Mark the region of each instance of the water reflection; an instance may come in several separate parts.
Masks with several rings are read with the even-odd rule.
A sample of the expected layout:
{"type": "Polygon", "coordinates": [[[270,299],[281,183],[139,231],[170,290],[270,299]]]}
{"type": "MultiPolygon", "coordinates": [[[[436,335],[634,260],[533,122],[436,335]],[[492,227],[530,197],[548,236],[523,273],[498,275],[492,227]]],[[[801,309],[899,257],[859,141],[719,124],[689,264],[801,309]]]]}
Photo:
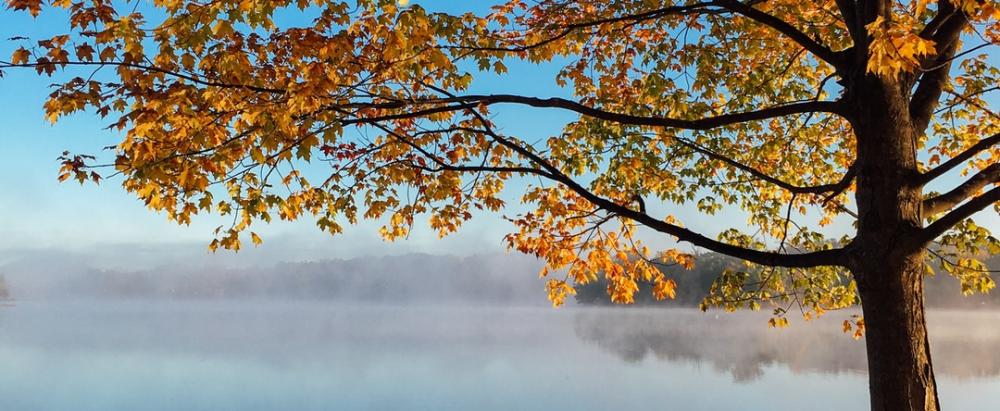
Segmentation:
{"type": "MultiPolygon", "coordinates": [[[[116,302],[68,304],[21,304],[0,314],[0,409],[46,411],[293,410],[556,410],[659,409],[663,403],[680,410],[766,409],[776,411],[864,409],[867,403],[863,345],[839,333],[835,320],[768,332],[765,317],[744,314],[716,316],[681,310],[614,310],[571,307],[559,310],[535,307],[403,306],[395,307],[261,302],[191,303],[116,302]]],[[[991,349],[1000,339],[992,325],[999,318],[992,314],[932,315],[936,359],[941,377],[942,399],[952,409],[1000,409],[1000,383],[996,356],[991,349]]]]}
{"type": "MultiPolygon", "coordinates": [[[[767,317],[757,313],[719,314],[682,310],[631,309],[589,310],[578,313],[574,320],[575,334],[581,339],[615,355],[627,363],[639,363],[648,358],[674,363],[681,362],[709,365],[717,371],[729,373],[735,382],[745,383],[754,381],[763,375],[769,366],[778,365],[786,367],[796,374],[808,373],[837,374],[864,374],[867,367],[863,341],[856,341],[841,332],[840,324],[847,315],[841,313],[829,314],[822,319],[806,323],[793,323],[792,327],[779,330],[769,329],[765,324],[767,317]]],[[[974,378],[994,378],[1000,375],[1000,330],[996,326],[1000,313],[968,311],[941,311],[928,314],[933,357],[938,376],[963,379],[974,378]]]]}

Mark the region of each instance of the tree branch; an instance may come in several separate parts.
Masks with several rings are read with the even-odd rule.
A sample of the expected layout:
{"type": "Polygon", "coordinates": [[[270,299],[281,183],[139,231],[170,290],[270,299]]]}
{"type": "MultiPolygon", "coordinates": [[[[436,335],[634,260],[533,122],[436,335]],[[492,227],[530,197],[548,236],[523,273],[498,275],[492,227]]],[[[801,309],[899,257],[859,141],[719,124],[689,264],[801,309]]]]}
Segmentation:
{"type": "Polygon", "coordinates": [[[936,14],[920,32],[919,36],[927,39],[931,39],[941,26],[958,11],[954,6],[950,0],[938,0],[937,3],[938,10],[936,14]]]}
{"type": "Polygon", "coordinates": [[[857,9],[853,0],[836,0],[836,4],[840,12],[846,27],[852,38],[855,39],[855,44],[861,43],[858,40],[860,35],[861,37],[866,35],[864,28],[859,26],[857,9]]]}
{"type": "MultiPolygon", "coordinates": [[[[620,121],[632,124],[658,126],[679,126],[709,128],[740,122],[766,118],[787,112],[804,112],[801,107],[815,107],[815,102],[796,104],[794,109],[783,106],[750,113],[745,113],[700,120],[683,120],[628,116],[597,110],[566,99],[540,99],[528,97],[507,95],[473,96],[455,96],[449,94],[447,98],[417,101],[401,101],[385,103],[380,108],[400,108],[417,103],[466,103],[451,107],[466,109],[483,125],[483,133],[525,158],[540,168],[526,167],[507,171],[520,172],[537,175],[564,185],[599,208],[637,222],[657,231],[672,235],[693,245],[762,265],[805,268],[827,265],[843,265],[845,253],[843,249],[824,250],[799,254],[787,254],[750,249],[718,241],[676,225],[671,224],[598,195],[583,186],[550,162],[531,150],[504,137],[493,131],[489,121],[474,109],[465,105],[471,103],[489,104],[498,103],[518,103],[536,107],[565,108],[582,114],[613,121],[620,121]]],[[[450,165],[446,168],[467,172],[492,171],[472,166],[460,166],[450,165]]],[[[820,106],[839,107],[835,102],[820,102],[820,106]]],[[[378,120],[386,120],[386,115],[378,120]]]]}
{"type": "Polygon", "coordinates": [[[715,1],[709,1],[680,6],[670,6],[641,13],[612,17],[564,25],[562,29],[552,36],[534,43],[519,46],[503,47],[490,47],[447,45],[438,47],[442,49],[459,50],[497,52],[522,52],[541,47],[565,38],[576,30],[608,24],[623,22],[635,23],[673,15],[687,15],[702,12],[708,12],[707,8],[717,5],[715,1]]]}
{"type": "Polygon", "coordinates": [[[844,249],[823,250],[800,254],[787,254],[749,249],[718,241],[679,226],[674,225],[598,196],[571,180],[557,177],[558,181],[597,206],[605,210],[630,219],[659,232],[672,235],[678,239],[709,250],[766,266],[795,267],[803,268],[844,264],[844,249]]]}
{"type": "Polygon", "coordinates": [[[776,17],[737,0],[718,0],[723,7],[734,11],[759,23],[772,28],[788,37],[809,51],[817,57],[838,68],[842,68],[843,62],[836,53],[816,40],[799,30],[790,24],[776,17]]]}
{"type": "Polygon", "coordinates": [[[981,140],[971,147],[936,167],[924,173],[920,177],[919,184],[926,184],[939,177],[947,172],[995,145],[1000,144],[1000,132],[981,140]]]}
{"type": "Polygon", "coordinates": [[[821,112],[843,115],[843,107],[839,101],[811,101],[787,104],[760,109],[755,111],[727,114],[691,120],[659,117],[639,116],[612,112],[584,105],[575,101],[561,98],[539,98],[514,95],[469,95],[437,100],[428,100],[428,102],[478,102],[484,104],[494,104],[505,103],[520,104],[540,108],[559,108],[575,112],[590,117],[630,125],[674,128],[692,130],[707,130],[734,124],[799,114],[821,112]]]}
{"type": "Polygon", "coordinates": [[[939,27],[930,37],[937,45],[937,52],[934,58],[924,61],[921,68],[926,71],[921,75],[915,91],[909,105],[909,112],[915,129],[921,132],[926,129],[947,83],[953,59],[957,52],[959,44],[959,38],[963,28],[969,23],[965,15],[960,11],[956,11],[949,1],[939,2],[939,10],[938,15],[947,14],[946,18],[941,22],[939,27]]]}
{"type": "Polygon", "coordinates": [[[632,220],[654,230],[677,237],[681,241],[688,242],[696,246],[766,266],[794,267],[805,268],[821,266],[836,266],[844,264],[845,249],[824,250],[798,254],[786,254],[750,249],[718,241],[679,226],[671,224],[598,195],[584,187],[551,163],[532,151],[501,136],[493,131],[488,121],[479,114],[473,111],[487,133],[499,143],[511,149],[549,173],[548,178],[563,185],[601,209],[632,220]]]}
{"type": "Polygon", "coordinates": [[[484,164],[476,165],[458,165],[450,163],[428,151],[407,137],[381,124],[377,121],[374,121],[369,124],[375,127],[402,142],[433,162],[438,167],[431,167],[414,163],[410,161],[406,163],[410,166],[427,172],[454,171],[455,172],[482,172],[532,174],[551,179],[553,176],[549,173],[543,170],[531,167],[513,166],[488,166],[484,164]]]}
{"type": "Polygon", "coordinates": [[[243,89],[260,93],[275,94],[285,94],[288,90],[251,85],[221,82],[202,78],[150,65],[133,63],[106,61],[91,61],[40,62],[30,63],[13,64],[9,62],[0,60],[0,69],[9,68],[35,68],[51,66],[96,66],[99,68],[104,66],[121,67],[150,71],[181,79],[190,81],[196,84],[208,87],[239,89],[243,89]]]}
{"type": "Polygon", "coordinates": [[[541,98],[517,95],[496,94],[494,95],[470,95],[408,100],[396,100],[385,102],[359,102],[324,106],[318,111],[327,110],[337,111],[346,108],[406,109],[411,106],[457,103],[452,106],[443,106],[425,110],[404,112],[382,117],[378,120],[413,118],[432,113],[465,110],[477,105],[516,104],[539,108],[556,108],[571,111],[585,116],[628,125],[671,128],[691,130],[708,130],[734,124],[763,120],[791,115],[821,112],[842,115],[844,110],[840,101],[811,101],[792,103],[760,109],[755,111],[727,114],[690,120],[684,119],[632,115],[613,112],[591,107],[572,100],[560,98],[541,98]]]}
{"type": "MultiPolygon", "coordinates": [[[[416,104],[459,103],[497,104],[504,103],[520,104],[540,108],[561,108],[591,117],[631,125],[666,127],[693,130],[706,130],[733,124],[767,119],[797,114],[821,112],[843,115],[844,110],[840,101],[812,101],[793,103],[770,107],[754,111],[721,115],[692,120],[631,115],[611,112],[587,106],[572,100],[560,98],[541,98],[513,95],[479,95],[459,96],[448,98],[404,101],[400,100],[383,103],[349,103],[345,105],[332,105],[327,107],[339,107],[397,109],[416,104]]],[[[235,88],[262,93],[275,94],[286,94],[287,90],[252,85],[218,82],[188,75],[148,65],[114,62],[80,62],[11,64],[0,60],[0,68],[27,67],[34,67],[46,65],[117,66],[148,70],[183,79],[208,87],[235,88]]],[[[402,113],[391,115],[391,119],[415,118],[424,115],[449,111],[456,111],[469,108],[468,104],[461,104],[448,108],[438,108],[412,113],[402,113]]]]}
{"type": "Polygon", "coordinates": [[[949,192],[928,199],[924,201],[923,206],[925,215],[934,215],[948,210],[965,200],[970,196],[976,193],[988,185],[1000,182],[1000,163],[994,163],[976,174],[949,192]]]}
{"type": "Polygon", "coordinates": [[[683,145],[710,158],[721,161],[762,180],[777,186],[794,194],[820,194],[830,192],[837,193],[849,186],[855,175],[855,168],[851,167],[837,183],[826,184],[815,186],[798,186],[779,179],[764,173],[754,168],[739,162],[731,158],[707,149],[693,142],[679,138],[674,138],[683,145]]]}
{"type": "Polygon", "coordinates": [[[931,242],[951,228],[956,224],[991,205],[1000,201],[1000,187],[995,187],[985,193],[974,198],[954,209],[922,230],[918,238],[921,244],[926,244],[931,242]]]}

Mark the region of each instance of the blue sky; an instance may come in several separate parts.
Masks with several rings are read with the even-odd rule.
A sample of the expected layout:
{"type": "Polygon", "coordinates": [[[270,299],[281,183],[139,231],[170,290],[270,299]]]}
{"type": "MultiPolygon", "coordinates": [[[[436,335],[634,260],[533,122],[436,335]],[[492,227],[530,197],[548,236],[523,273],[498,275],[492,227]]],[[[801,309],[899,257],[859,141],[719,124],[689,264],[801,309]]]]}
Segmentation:
{"type": "MultiPolygon", "coordinates": [[[[101,148],[118,142],[119,133],[104,130],[106,123],[96,116],[81,114],[65,118],[53,125],[44,119],[42,105],[53,80],[25,70],[10,70],[0,80],[0,121],[0,143],[6,160],[0,163],[0,187],[6,192],[0,199],[0,250],[32,248],[84,249],[135,243],[191,243],[203,248],[211,239],[214,228],[230,221],[216,216],[197,216],[191,226],[178,226],[167,221],[165,216],[151,212],[140,202],[119,187],[120,180],[110,179],[99,186],[57,182],[58,157],[65,149],[77,153],[97,153],[101,148]]],[[[496,252],[502,250],[501,239],[508,230],[507,224],[495,217],[475,220],[457,235],[441,240],[423,225],[406,240],[388,245],[378,237],[377,224],[369,222],[348,229],[344,235],[335,237],[320,233],[309,219],[291,223],[282,222],[255,229],[265,238],[262,252],[278,248],[287,249],[290,243],[309,250],[289,258],[345,257],[360,255],[411,252],[454,253],[496,252]]],[[[529,64],[513,64],[511,76],[503,79],[483,77],[475,85],[483,90],[503,88],[510,91],[538,95],[566,95],[553,84],[555,65],[542,70],[529,64]]],[[[63,16],[47,8],[37,20],[24,13],[0,12],[0,43],[0,53],[9,54],[16,44],[5,39],[16,36],[41,38],[66,24],[63,16]]],[[[555,132],[572,116],[559,112],[509,108],[502,114],[518,120],[506,123],[508,131],[543,137],[555,132]]],[[[292,23],[301,18],[297,13],[287,13],[278,23],[292,23]]]]}
{"type": "MultiPolygon", "coordinates": [[[[64,150],[82,153],[96,153],[102,147],[118,143],[118,134],[103,130],[105,125],[97,116],[75,115],[52,125],[43,118],[42,106],[50,79],[37,76],[32,71],[5,71],[0,84],[0,144],[4,159],[0,164],[0,239],[0,251],[31,248],[83,249],[129,244],[188,244],[203,253],[214,228],[225,223],[217,216],[199,216],[191,226],[176,226],[163,216],[148,211],[143,204],[120,188],[117,180],[107,181],[99,186],[57,182],[58,156],[64,150]]],[[[257,253],[278,252],[289,259],[302,259],[416,252],[463,254],[500,251],[502,238],[510,226],[494,216],[473,220],[458,234],[441,241],[423,226],[407,240],[397,244],[385,244],[377,237],[377,224],[367,223],[348,228],[343,236],[333,237],[320,233],[309,219],[292,223],[280,222],[256,230],[264,236],[265,243],[257,253]]],[[[555,65],[536,66],[525,63],[513,63],[509,74],[501,78],[489,76],[478,78],[474,84],[475,91],[518,93],[543,97],[568,95],[554,84],[555,65]]],[[[530,139],[546,137],[555,133],[574,116],[560,111],[507,107],[499,111],[499,123],[509,132],[530,139]]],[[[26,14],[6,11],[0,14],[0,53],[9,54],[14,44],[5,39],[15,36],[40,37],[65,23],[61,15],[45,13],[36,21],[26,14]]],[[[742,218],[733,212],[709,218],[688,210],[672,210],[688,227],[712,235],[725,228],[741,224],[742,218]]],[[[439,0],[418,2],[429,8],[455,9],[457,2],[439,0]]],[[[992,213],[981,223],[988,227],[998,227],[997,214],[992,213]]],[[[299,16],[292,14],[285,17],[286,22],[294,22],[299,16]]],[[[486,2],[473,2],[482,10],[486,2]]]]}

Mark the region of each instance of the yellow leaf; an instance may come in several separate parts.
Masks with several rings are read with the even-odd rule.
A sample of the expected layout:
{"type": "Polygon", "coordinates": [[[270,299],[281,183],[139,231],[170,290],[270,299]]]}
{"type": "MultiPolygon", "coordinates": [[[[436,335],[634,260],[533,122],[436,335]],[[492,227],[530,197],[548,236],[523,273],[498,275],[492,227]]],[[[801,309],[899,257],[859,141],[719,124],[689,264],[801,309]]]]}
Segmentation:
{"type": "Polygon", "coordinates": [[[671,279],[666,280],[659,280],[654,283],[653,290],[654,296],[657,300],[663,300],[667,298],[672,299],[676,298],[676,283],[671,279]]]}

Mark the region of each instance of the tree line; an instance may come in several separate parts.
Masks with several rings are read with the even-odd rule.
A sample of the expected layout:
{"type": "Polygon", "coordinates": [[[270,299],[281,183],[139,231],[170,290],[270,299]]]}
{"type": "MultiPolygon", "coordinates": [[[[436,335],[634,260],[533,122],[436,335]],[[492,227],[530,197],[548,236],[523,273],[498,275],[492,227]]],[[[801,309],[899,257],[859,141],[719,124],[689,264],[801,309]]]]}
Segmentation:
{"type": "MultiPolygon", "coordinates": [[[[639,282],[639,291],[633,304],[637,306],[685,307],[698,307],[718,278],[718,274],[727,269],[736,269],[741,266],[740,260],[717,253],[705,253],[697,257],[697,264],[691,271],[677,265],[658,268],[664,275],[677,283],[676,298],[669,300],[656,300],[652,294],[653,282],[639,282]]],[[[925,297],[927,306],[941,308],[993,308],[1000,307],[1000,293],[976,293],[963,296],[960,282],[938,267],[934,267],[934,274],[925,277],[925,297]]],[[[607,295],[607,280],[600,275],[597,280],[589,283],[576,285],[575,302],[585,305],[613,305],[607,295]]],[[[1000,255],[985,260],[986,265],[990,271],[1000,270],[1000,255]]]]}

